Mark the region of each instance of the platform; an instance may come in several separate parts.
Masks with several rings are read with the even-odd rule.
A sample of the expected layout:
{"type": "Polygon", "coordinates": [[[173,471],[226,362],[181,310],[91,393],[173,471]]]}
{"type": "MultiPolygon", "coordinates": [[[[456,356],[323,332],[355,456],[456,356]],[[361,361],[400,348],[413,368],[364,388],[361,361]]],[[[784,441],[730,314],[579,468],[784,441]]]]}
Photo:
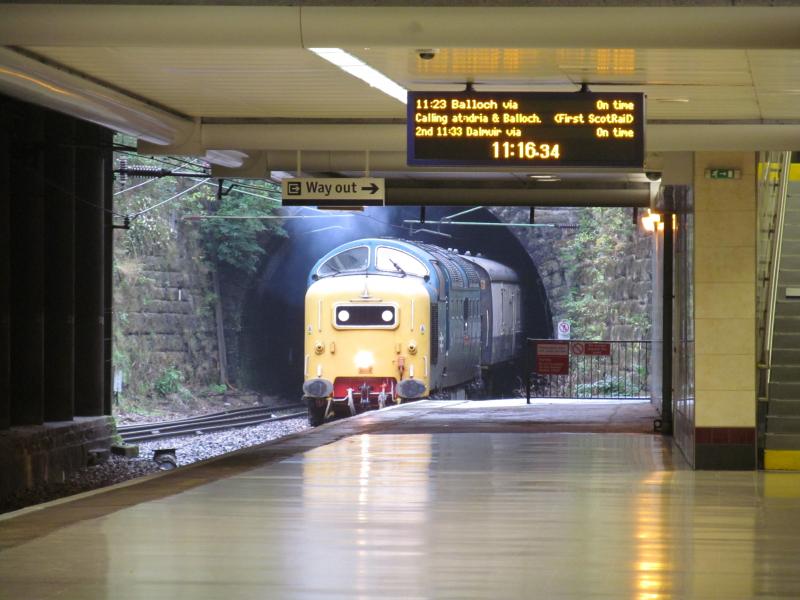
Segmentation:
{"type": "MultiPolygon", "coordinates": [[[[719,598],[798,597],[800,589],[796,558],[800,552],[800,475],[687,470],[672,450],[669,439],[648,433],[581,433],[536,431],[537,424],[552,407],[425,401],[344,420],[221,459],[0,518],[0,598],[137,599],[243,599],[592,598],[719,598]],[[427,432],[411,434],[416,422],[427,432]]],[[[596,404],[597,411],[635,410],[650,408],[596,404]]],[[[561,407],[560,428],[577,427],[581,423],[566,424],[571,407],[561,407]]]]}

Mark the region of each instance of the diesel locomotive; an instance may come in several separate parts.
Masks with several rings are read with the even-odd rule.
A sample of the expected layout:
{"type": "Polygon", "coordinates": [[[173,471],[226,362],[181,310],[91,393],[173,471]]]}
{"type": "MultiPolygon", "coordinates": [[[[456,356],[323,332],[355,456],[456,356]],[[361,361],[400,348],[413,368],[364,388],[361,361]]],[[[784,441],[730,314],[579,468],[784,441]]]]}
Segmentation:
{"type": "Polygon", "coordinates": [[[351,415],[373,408],[429,397],[432,392],[464,393],[465,385],[483,381],[495,368],[513,361],[523,348],[523,320],[520,282],[514,270],[492,260],[423,243],[396,239],[370,238],[348,242],[327,253],[311,268],[305,300],[304,393],[310,425],[317,426],[333,415],[351,415]]]}

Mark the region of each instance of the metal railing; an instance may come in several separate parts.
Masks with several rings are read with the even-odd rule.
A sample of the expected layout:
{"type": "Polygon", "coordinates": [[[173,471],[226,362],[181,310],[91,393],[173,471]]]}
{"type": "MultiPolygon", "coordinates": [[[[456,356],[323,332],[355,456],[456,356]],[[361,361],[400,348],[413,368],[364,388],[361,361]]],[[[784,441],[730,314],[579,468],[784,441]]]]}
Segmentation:
{"type": "Polygon", "coordinates": [[[759,338],[757,342],[759,347],[759,367],[762,372],[759,378],[759,397],[766,401],[769,396],[769,387],[776,304],[786,208],[786,203],[791,162],[791,152],[782,152],[777,167],[777,174],[772,162],[772,155],[768,155],[768,161],[764,166],[763,182],[759,180],[759,200],[768,207],[765,215],[759,215],[761,221],[768,226],[759,226],[759,282],[762,286],[757,295],[758,301],[759,338]]]}
{"type": "Polygon", "coordinates": [[[651,341],[574,340],[564,341],[528,338],[526,354],[526,390],[528,402],[532,398],[613,399],[635,399],[650,398],[650,385],[651,341]]]}

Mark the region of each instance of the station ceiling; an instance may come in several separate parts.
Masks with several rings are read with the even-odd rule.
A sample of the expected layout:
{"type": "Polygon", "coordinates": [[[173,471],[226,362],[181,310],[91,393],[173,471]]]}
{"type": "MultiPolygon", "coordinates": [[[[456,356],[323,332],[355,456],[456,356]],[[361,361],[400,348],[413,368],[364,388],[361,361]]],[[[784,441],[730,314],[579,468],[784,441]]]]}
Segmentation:
{"type": "MultiPolygon", "coordinates": [[[[662,153],[697,150],[787,150],[800,148],[800,8],[793,2],[611,2],[606,1],[520,2],[358,2],[194,2],[177,0],[171,3],[97,2],[0,2],[0,91],[137,135],[142,152],[207,156],[221,175],[263,176],[269,172],[298,170],[309,173],[358,174],[368,167],[374,176],[385,176],[409,188],[505,186],[531,187],[525,170],[415,169],[405,166],[405,105],[320,58],[308,48],[341,48],[410,91],[459,91],[470,81],[477,91],[577,91],[584,82],[593,91],[631,91],[647,93],[647,169],[659,169],[662,153]],[[435,50],[429,61],[420,57],[420,49],[435,50]]],[[[639,173],[563,173],[562,184],[573,188],[647,185],[639,173]]]]}

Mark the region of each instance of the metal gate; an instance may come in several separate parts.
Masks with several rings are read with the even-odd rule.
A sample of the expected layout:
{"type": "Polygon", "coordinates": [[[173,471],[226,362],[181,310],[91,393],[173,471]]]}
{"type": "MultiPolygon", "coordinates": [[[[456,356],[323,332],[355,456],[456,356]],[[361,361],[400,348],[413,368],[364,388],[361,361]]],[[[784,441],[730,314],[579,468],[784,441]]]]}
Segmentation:
{"type": "Polygon", "coordinates": [[[528,338],[526,353],[526,389],[528,402],[532,398],[617,399],[637,399],[650,397],[650,375],[651,341],[574,340],[568,341],[528,338]]]}

